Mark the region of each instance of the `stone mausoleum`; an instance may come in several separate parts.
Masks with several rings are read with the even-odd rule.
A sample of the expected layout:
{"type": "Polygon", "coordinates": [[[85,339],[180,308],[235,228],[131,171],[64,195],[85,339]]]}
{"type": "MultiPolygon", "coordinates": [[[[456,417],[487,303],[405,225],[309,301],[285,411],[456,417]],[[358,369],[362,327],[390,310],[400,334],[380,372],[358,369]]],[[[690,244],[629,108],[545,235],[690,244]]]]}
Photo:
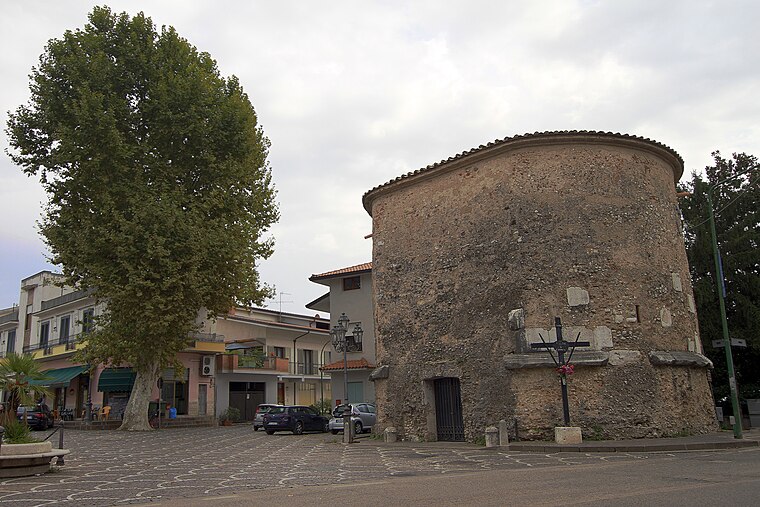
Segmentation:
{"type": "Polygon", "coordinates": [[[548,351],[533,349],[530,344],[555,340],[554,318],[562,318],[564,339],[590,342],[590,346],[576,349],[571,359],[576,371],[568,377],[571,423],[581,427],[586,438],[636,438],[701,433],[717,429],[708,374],[711,363],[702,353],[675,186],[683,171],[683,160],[673,149],[654,141],[630,135],[584,131],[564,131],[521,135],[490,143],[399,177],[366,193],[362,202],[373,220],[373,269],[378,368],[373,372],[379,413],[378,429],[394,426],[401,438],[412,440],[477,440],[488,426],[506,419],[513,439],[551,438],[554,427],[563,425],[559,377],[548,351]]]}

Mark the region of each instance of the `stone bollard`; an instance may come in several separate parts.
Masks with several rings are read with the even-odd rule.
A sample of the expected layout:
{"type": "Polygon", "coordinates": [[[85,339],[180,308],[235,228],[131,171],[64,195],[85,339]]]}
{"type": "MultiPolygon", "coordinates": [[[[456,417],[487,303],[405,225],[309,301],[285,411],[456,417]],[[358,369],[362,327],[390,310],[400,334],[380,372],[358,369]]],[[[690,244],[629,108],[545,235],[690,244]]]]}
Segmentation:
{"type": "Polygon", "coordinates": [[[499,428],[499,446],[509,446],[509,438],[508,433],[507,424],[506,420],[501,419],[499,422],[498,430],[499,428]]]}
{"type": "Polygon", "coordinates": [[[384,431],[384,441],[387,443],[393,443],[397,441],[397,431],[395,427],[387,427],[384,431]]]}
{"type": "Polygon", "coordinates": [[[486,448],[496,448],[499,444],[498,440],[499,436],[499,430],[494,426],[488,426],[485,431],[485,444],[486,448]]]}
{"type": "Polygon", "coordinates": [[[562,445],[567,445],[582,444],[582,433],[580,427],[555,427],[555,443],[562,445]]]}

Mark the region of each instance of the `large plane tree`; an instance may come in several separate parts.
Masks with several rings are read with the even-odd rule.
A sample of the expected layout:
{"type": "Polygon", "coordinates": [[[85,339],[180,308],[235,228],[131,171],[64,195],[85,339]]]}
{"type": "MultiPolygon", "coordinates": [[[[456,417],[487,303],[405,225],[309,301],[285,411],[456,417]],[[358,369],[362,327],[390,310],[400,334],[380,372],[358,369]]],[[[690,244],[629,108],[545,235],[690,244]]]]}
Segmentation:
{"type": "Polygon", "coordinates": [[[177,354],[188,346],[200,308],[212,316],[223,313],[236,304],[257,304],[271,292],[260,280],[256,262],[272,254],[272,240],[265,235],[278,216],[267,158],[269,143],[257,121],[257,115],[236,77],[223,78],[210,54],[199,51],[168,26],[158,30],[148,16],[112,13],[107,7],[95,7],[83,29],[65,32],[62,38],[50,40],[30,76],[31,99],[9,115],[7,131],[11,146],[7,153],[29,176],[38,176],[49,197],[40,226],[54,263],[60,265],[69,285],[92,289],[107,306],[79,359],[90,364],[130,364],[138,372],[121,429],[148,430],[148,403],[160,371],[175,364],[177,354]]]}

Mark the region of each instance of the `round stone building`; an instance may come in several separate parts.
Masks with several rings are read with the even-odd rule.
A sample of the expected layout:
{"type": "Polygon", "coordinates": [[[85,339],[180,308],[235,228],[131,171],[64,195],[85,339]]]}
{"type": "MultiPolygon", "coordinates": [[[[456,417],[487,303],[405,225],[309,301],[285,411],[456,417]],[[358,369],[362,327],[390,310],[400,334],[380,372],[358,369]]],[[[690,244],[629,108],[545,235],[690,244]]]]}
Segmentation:
{"type": "Polygon", "coordinates": [[[506,419],[512,439],[551,438],[554,427],[564,425],[559,376],[549,352],[531,347],[535,343],[555,341],[554,318],[561,318],[564,339],[590,342],[589,346],[576,349],[571,360],[576,369],[568,378],[571,425],[580,426],[586,438],[632,438],[701,433],[717,429],[708,374],[711,364],[702,354],[675,186],[683,171],[682,157],[665,145],[640,137],[602,132],[572,131],[529,134],[493,142],[399,177],[366,193],[363,202],[373,221],[373,281],[378,368],[373,372],[379,414],[378,430],[393,425],[401,438],[413,440],[477,440],[488,426],[506,419]]]}

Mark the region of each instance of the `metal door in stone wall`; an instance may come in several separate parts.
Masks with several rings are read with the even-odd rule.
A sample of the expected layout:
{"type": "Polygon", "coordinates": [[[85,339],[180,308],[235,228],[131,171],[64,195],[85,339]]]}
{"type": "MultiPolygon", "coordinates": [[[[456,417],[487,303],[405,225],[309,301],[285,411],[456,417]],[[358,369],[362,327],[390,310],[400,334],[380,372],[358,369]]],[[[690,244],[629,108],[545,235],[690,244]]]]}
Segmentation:
{"type": "Polygon", "coordinates": [[[464,441],[464,428],[462,410],[460,382],[458,378],[441,378],[434,380],[434,389],[436,416],[437,436],[437,440],[442,441],[464,441]]]}

